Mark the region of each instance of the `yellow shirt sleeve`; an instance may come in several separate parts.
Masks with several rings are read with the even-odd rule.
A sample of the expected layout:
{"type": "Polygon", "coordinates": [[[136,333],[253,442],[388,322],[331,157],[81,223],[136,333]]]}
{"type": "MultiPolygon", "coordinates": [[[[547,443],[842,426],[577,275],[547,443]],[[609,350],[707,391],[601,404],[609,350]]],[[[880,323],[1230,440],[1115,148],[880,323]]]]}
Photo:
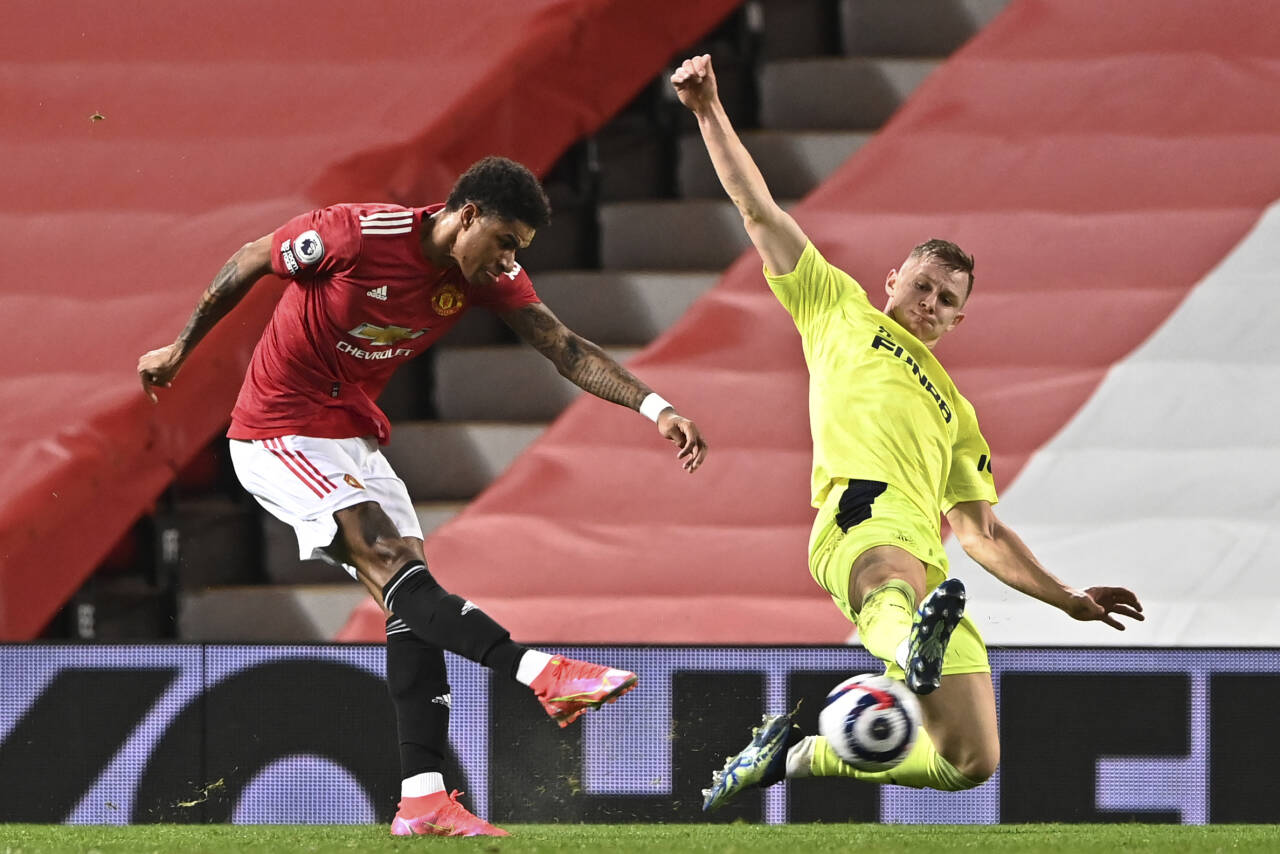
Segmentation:
{"type": "Polygon", "coordinates": [[[942,509],[944,514],[961,502],[983,500],[995,505],[998,499],[994,483],[990,447],[979,431],[975,409],[966,399],[960,397],[957,401],[958,416],[957,435],[952,452],[951,464],[945,488],[942,509]]]}
{"type": "Polygon", "coordinates": [[[802,332],[811,326],[815,320],[837,305],[841,298],[849,296],[851,289],[865,299],[865,293],[859,284],[846,273],[830,264],[818,251],[813,243],[809,240],[794,270],[777,276],[764,266],[764,275],[771,289],[780,302],[792,316],[797,326],[802,332]]]}

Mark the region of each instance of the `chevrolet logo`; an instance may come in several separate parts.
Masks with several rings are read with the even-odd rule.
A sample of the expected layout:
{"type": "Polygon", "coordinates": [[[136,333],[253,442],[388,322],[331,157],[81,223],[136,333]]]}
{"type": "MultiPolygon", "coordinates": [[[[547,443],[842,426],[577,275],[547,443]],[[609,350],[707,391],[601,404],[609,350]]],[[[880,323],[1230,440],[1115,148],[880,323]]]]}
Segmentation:
{"type": "Polygon", "coordinates": [[[389,346],[406,339],[414,339],[424,334],[428,329],[414,330],[393,325],[385,327],[374,325],[366,322],[354,329],[350,330],[348,334],[367,340],[374,346],[389,346]]]}

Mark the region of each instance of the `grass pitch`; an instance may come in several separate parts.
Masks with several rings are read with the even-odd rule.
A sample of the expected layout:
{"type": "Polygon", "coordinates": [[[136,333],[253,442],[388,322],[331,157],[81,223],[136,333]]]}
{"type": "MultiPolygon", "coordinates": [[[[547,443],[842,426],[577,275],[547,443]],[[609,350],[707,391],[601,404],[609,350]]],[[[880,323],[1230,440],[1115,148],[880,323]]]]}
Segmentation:
{"type": "Polygon", "coordinates": [[[428,837],[392,838],[384,826],[192,825],[64,826],[0,824],[0,854],[43,854],[54,852],[130,852],[195,852],[205,854],[232,852],[404,852],[423,849],[485,852],[489,854],[560,854],[564,852],[661,852],[709,854],[751,854],[775,852],[886,854],[890,852],[1083,852],[1112,851],[1227,852],[1272,852],[1280,850],[1280,825],[1227,825],[1196,827],[1130,824],[1094,825],[903,826],[858,824],[752,825],[510,825],[510,838],[449,839],[428,837]]]}

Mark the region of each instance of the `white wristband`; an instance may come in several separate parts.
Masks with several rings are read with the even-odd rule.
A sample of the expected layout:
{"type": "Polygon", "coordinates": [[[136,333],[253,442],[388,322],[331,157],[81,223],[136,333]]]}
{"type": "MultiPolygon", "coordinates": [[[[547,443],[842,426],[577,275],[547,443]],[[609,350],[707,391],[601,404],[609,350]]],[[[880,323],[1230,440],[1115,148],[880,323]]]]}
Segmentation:
{"type": "Polygon", "coordinates": [[[661,412],[670,407],[673,408],[672,405],[656,393],[650,392],[642,402],[639,409],[640,414],[652,421],[656,423],[661,412]]]}

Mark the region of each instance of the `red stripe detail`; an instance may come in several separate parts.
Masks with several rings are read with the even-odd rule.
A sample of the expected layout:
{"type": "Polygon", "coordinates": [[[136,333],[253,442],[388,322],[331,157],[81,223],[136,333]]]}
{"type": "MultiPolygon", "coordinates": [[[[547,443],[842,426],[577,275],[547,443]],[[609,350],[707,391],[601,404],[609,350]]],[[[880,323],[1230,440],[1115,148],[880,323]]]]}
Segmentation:
{"type": "Polygon", "coordinates": [[[886,691],[868,687],[864,685],[859,687],[877,701],[876,709],[884,709],[891,708],[895,705],[896,701],[893,695],[886,691]]]}
{"type": "Polygon", "coordinates": [[[284,453],[299,466],[302,474],[319,487],[323,493],[327,494],[336,488],[334,484],[328,480],[316,470],[316,475],[313,476],[306,466],[302,466],[298,459],[302,456],[300,452],[290,449],[282,437],[277,437],[276,441],[280,450],[284,453]]]}
{"type": "Polygon", "coordinates": [[[267,443],[278,440],[263,440],[263,446],[279,459],[291,472],[319,497],[324,497],[325,493],[314,484],[301,472],[296,467],[281,451],[267,443]]]}
{"type": "Polygon", "coordinates": [[[291,451],[290,454],[295,456],[311,472],[321,481],[328,485],[331,489],[337,486],[330,480],[300,451],[291,451]]]}

